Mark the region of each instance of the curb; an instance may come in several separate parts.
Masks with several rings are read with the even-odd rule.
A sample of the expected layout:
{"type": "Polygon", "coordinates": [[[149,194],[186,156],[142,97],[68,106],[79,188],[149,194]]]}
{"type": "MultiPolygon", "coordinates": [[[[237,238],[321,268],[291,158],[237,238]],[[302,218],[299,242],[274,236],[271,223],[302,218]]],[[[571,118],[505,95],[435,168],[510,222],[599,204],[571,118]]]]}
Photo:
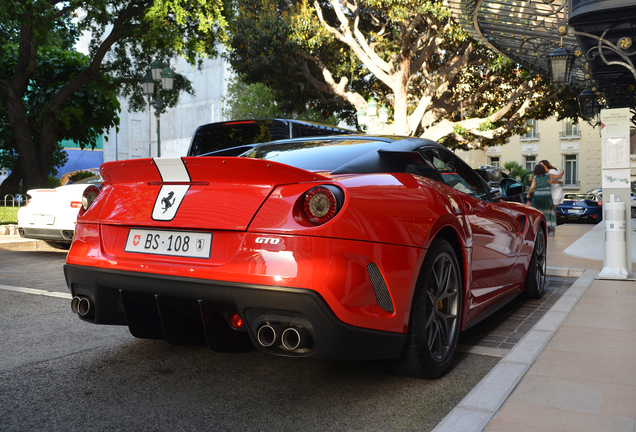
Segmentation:
{"type": "Polygon", "coordinates": [[[433,430],[433,432],[453,432],[457,431],[474,432],[482,432],[493,418],[520,381],[564,322],[585,292],[594,280],[598,270],[589,269],[584,272],[542,318],[474,388],[433,430]]]}
{"type": "Polygon", "coordinates": [[[0,236],[0,250],[18,251],[37,250],[54,251],[58,251],[66,253],[67,251],[60,249],[54,248],[48,245],[45,241],[41,240],[21,238],[19,239],[12,239],[11,241],[3,242],[2,240],[2,236],[0,236]]]}
{"type": "Polygon", "coordinates": [[[560,277],[565,278],[578,278],[582,276],[586,270],[585,268],[579,268],[557,267],[551,267],[547,266],[546,269],[546,276],[560,277]]]}

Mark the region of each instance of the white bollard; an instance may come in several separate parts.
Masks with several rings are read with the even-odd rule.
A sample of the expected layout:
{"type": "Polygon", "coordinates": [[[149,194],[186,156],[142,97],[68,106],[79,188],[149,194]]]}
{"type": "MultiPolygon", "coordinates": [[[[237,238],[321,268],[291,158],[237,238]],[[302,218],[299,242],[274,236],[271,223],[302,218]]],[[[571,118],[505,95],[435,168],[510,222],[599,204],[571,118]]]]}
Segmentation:
{"type": "Polygon", "coordinates": [[[604,267],[598,275],[598,279],[628,279],[629,273],[627,268],[626,233],[626,203],[620,201],[620,197],[610,194],[610,202],[604,202],[604,212],[605,256],[604,267]]]}

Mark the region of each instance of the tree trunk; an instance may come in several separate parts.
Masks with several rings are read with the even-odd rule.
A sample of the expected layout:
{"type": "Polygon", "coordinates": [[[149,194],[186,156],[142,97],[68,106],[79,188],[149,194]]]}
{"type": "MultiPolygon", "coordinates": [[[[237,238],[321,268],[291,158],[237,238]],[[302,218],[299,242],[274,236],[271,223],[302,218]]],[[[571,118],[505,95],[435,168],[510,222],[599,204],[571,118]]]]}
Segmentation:
{"type": "MultiPolygon", "coordinates": [[[[29,126],[29,121],[21,101],[9,96],[7,99],[7,111],[10,125],[14,133],[16,148],[21,160],[21,177],[24,182],[24,190],[32,189],[47,186],[48,168],[43,174],[36,149],[36,145],[31,134],[29,126]]],[[[52,153],[47,160],[50,162],[52,153]]]]}
{"type": "Polygon", "coordinates": [[[21,157],[18,158],[12,168],[11,174],[0,184],[0,203],[4,204],[4,200],[6,195],[11,195],[15,196],[19,191],[19,186],[22,179],[21,162],[21,157]]]}

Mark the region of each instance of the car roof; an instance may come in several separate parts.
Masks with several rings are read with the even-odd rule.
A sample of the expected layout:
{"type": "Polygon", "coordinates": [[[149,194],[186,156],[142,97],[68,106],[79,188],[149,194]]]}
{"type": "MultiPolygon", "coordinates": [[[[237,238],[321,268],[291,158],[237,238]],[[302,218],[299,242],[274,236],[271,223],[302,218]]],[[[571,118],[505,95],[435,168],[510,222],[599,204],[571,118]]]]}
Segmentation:
{"type": "Polygon", "coordinates": [[[404,136],[391,136],[361,134],[357,135],[335,135],[315,137],[304,137],[260,143],[209,153],[202,156],[233,156],[252,157],[259,152],[266,152],[268,148],[280,148],[286,150],[295,146],[302,150],[305,143],[330,143],[343,145],[364,142],[377,143],[376,147],[372,146],[365,152],[332,170],[331,174],[364,173],[403,172],[408,164],[413,162],[421,164],[426,163],[417,150],[425,147],[450,152],[447,148],[433,141],[427,139],[404,136]]]}

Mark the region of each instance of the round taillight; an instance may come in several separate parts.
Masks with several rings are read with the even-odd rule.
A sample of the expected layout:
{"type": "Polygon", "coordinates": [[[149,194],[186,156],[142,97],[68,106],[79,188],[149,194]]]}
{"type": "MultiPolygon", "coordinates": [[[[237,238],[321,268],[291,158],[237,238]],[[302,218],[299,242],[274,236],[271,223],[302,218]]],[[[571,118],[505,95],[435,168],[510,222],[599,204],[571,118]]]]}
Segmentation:
{"type": "Polygon", "coordinates": [[[85,211],[90,207],[100,193],[100,189],[95,185],[91,185],[86,188],[83,193],[82,200],[82,206],[85,211]]]}
{"type": "Polygon", "coordinates": [[[240,329],[243,327],[244,323],[241,317],[237,313],[233,313],[228,316],[228,321],[231,326],[235,329],[240,329]]]}
{"type": "Polygon", "coordinates": [[[334,217],[338,212],[342,204],[342,192],[337,188],[333,186],[317,186],[306,192],[304,196],[303,208],[306,216],[310,222],[318,225],[326,223],[334,217]]]}
{"type": "Polygon", "coordinates": [[[601,206],[603,205],[603,201],[601,200],[602,201],[598,201],[598,205],[601,206]]]}

